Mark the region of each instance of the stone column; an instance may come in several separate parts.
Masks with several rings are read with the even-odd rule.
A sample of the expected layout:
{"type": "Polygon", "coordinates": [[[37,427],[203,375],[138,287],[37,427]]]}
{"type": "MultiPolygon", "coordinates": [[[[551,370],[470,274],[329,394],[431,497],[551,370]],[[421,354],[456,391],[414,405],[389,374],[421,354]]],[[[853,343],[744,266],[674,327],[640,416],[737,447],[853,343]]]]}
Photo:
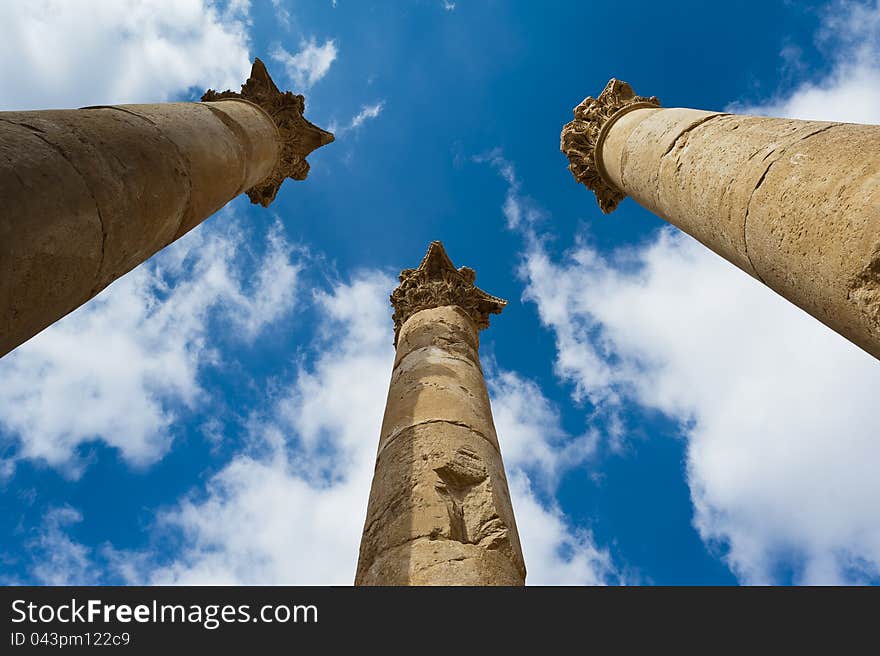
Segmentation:
{"type": "Polygon", "coordinates": [[[594,191],[602,211],[609,214],[626,195],[682,230],[874,356],[880,359],[880,126],[758,117],[680,108],[660,108],[656,98],[637,97],[627,83],[612,79],[598,98],[589,97],[574,110],[575,119],[562,130],[561,144],[575,179],[594,191]]]}
{"type": "Polygon", "coordinates": [[[356,585],[523,585],[526,573],[486,387],[478,356],[479,330],[488,327],[488,314],[499,313],[507,303],[474,287],[475,271],[466,267],[455,269],[440,242],[433,242],[419,268],[402,271],[399,286],[393,293],[396,355],[381,434],[356,577],[356,585]]]}
{"type": "Polygon", "coordinates": [[[12,349],[97,294],[100,290],[206,219],[240,193],[246,192],[253,202],[269,206],[284,178],[305,179],[308,169],[306,154],[332,140],[334,136],[303,119],[304,96],[279,92],[259,58],[240,93],[207,91],[200,103],[101,106],[70,110],[0,112],[0,356],[12,349]]]}

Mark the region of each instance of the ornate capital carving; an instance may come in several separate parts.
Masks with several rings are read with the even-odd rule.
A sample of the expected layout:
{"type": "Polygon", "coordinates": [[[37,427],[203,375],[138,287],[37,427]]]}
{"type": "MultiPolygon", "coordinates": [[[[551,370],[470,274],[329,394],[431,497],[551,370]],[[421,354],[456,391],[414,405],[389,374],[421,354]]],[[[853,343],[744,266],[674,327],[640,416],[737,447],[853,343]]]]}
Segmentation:
{"type": "Polygon", "coordinates": [[[613,121],[629,111],[645,107],[660,107],[658,98],[636,96],[632,88],[628,83],[612,78],[601,93],[598,98],[588,97],[574,109],[574,120],[566,125],[562,129],[560,149],[570,160],[569,168],[576,180],[594,192],[602,212],[606,214],[612,212],[626,195],[611,184],[603,175],[601,163],[597,158],[597,149],[600,145],[603,128],[609,127],[613,121]]]}
{"type": "Polygon", "coordinates": [[[489,314],[499,314],[506,305],[507,301],[489,294],[474,285],[476,274],[474,270],[467,267],[455,268],[440,241],[433,241],[418,268],[402,270],[399,277],[400,284],[391,295],[391,302],[394,308],[395,346],[402,326],[412,315],[421,310],[450,305],[458,306],[470,316],[481,331],[489,326],[489,314]]]}
{"type": "Polygon", "coordinates": [[[231,99],[244,99],[258,105],[272,118],[280,133],[281,149],[279,159],[270,175],[265,179],[246,191],[252,203],[268,207],[274,199],[284,179],[305,180],[310,167],[305,158],[310,153],[320,147],[334,141],[334,135],[314,125],[303,117],[304,109],[304,96],[280,91],[271,78],[263,62],[256,57],[249,79],[242,85],[241,93],[228,90],[220,93],[209,88],[200,100],[204,102],[231,99]]]}

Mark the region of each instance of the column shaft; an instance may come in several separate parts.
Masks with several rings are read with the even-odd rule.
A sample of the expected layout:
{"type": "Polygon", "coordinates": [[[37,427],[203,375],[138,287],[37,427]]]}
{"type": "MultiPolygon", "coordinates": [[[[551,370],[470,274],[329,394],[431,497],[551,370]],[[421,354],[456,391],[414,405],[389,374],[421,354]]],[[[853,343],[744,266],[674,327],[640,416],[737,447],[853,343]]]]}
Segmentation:
{"type": "MultiPolygon", "coordinates": [[[[617,103],[611,116],[601,120],[592,160],[602,182],[622,197],[626,195],[679,228],[876,357],[880,358],[880,126],[860,125],[747,116],[678,108],[660,109],[634,97],[627,102],[617,103]]],[[[573,148],[576,119],[563,133],[563,149],[572,158],[577,148],[573,148]]],[[[613,210],[617,200],[602,206],[607,211],[613,210]]],[[[607,190],[592,187],[601,199],[607,190]]]]}
{"type": "MultiPolygon", "coordinates": [[[[203,221],[236,196],[270,177],[277,168],[286,144],[277,124],[268,112],[250,100],[229,97],[212,102],[108,106],[69,110],[0,112],[0,298],[0,352],[1,356],[100,292],[106,286],[203,221]]],[[[262,74],[272,84],[260,62],[251,76],[262,74]]]]}
{"type": "Polygon", "coordinates": [[[418,310],[402,323],[397,342],[397,353],[388,396],[356,576],[356,585],[523,585],[526,573],[485,382],[478,358],[478,326],[460,306],[448,305],[418,310]]]}

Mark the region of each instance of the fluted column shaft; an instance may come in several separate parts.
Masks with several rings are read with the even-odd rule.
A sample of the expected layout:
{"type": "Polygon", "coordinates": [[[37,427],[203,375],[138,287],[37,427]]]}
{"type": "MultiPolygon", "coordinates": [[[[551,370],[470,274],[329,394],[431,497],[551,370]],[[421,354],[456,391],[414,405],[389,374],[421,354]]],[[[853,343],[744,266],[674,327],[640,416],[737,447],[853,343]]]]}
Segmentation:
{"type": "Polygon", "coordinates": [[[478,329],[472,317],[458,305],[447,305],[418,310],[402,323],[397,340],[397,351],[382,428],[356,578],[357,585],[523,585],[525,570],[500,451],[478,353],[478,329]]]}
{"type": "Polygon", "coordinates": [[[628,85],[613,80],[598,99],[587,99],[575,112],[576,119],[563,130],[563,150],[571,157],[574,176],[596,192],[603,210],[609,213],[625,195],[687,233],[874,356],[880,358],[880,126],[861,125],[737,115],[680,108],[658,109],[656,99],[634,97],[628,85]],[[595,110],[603,102],[611,104],[603,117],[595,110]],[[585,129],[590,120],[598,125],[585,129]]]}
{"type": "MultiPolygon", "coordinates": [[[[286,139],[275,119],[261,106],[245,98],[228,97],[211,102],[107,106],[70,110],[0,112],[0,352],[1,356],[100,292],[106,286],[203,221],[237,195],[254,188],[278,171],[286,139]]],[[[327,142],[332,136],[303,121],[301,141],[327,142]]],[[[261,63],[254,70],[265,74],[262,84],[272,84],[261,63]]]]}

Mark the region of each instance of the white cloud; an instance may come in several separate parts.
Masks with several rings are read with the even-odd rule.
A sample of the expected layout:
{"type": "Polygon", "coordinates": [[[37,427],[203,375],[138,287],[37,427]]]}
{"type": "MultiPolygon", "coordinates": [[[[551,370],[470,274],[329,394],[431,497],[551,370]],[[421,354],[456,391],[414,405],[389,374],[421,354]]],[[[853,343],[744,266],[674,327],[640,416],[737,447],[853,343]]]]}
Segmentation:
{"type": "Polygon", "coordinates": [[[364,105],[359,113],[354,116],[350,124],[349,129],[356,128],[363,124],[366,120],[373,119],[379,116],[384,106],[384,100],[372,105],[364,105]]]}
{"type": "Polygon", "coordinates": [[[92,0],[77,2],[57,0],[40,0],[31,2],[0,2],[0,22],[4,27],[4,37],[0,42],[0,59],[16,64],[0,67],[0,85],[4,90],[0,109],[30,109],[138,102],[161,102],[169,100],[190,88],[237,89],[245,80],[249,72],[247,2],[228,3],[223,10],[209,0],[92,0]]]}
{"type": "MultiPolygon", "coordinates": [[[[300,366],[296,376],[267,416],[253,418],[249,446],[209,480],[205,490],[195,491],[161,514],[155,530],[164,535],[179,535],[181,548],[168,562],[160,563],[148,552],[111,553],[110,565],[130,583],[228,584],[350,584],[353,579],[393,357],[392,328],[387,297],[395,282],[389,277],[375,272],[362,274],[349,284],[338,284],[330,293],[318,292],[315,298],[323,318],[313,366],[300,366]]],[[[526,472],[545,468],[569,456],[549,454],[550,446],[535,448],[521,442],[562,441],[558,417],[534,384],[504,372],[492,386],[503,449],[511,444],[508,465],[516,511],[531,583],[598,583],[614,575],[608,554],[595,548],[589,533],[571,527],[554,503],[539,501],[526,472]],[[525,392],[540,397],[532,400],[543,410],[535,417],[527,417],[514,406],[525,392]]]]}
{"type": "Polygon", "coordinates": [[[451,1],[452,0],[442,0],[442,5],[443,9],[450,12],[455,10],[456,6],[456,3],[451,1]]]}
{"type": "Polygon", "coordinates": [[[31,574],[42,585],[97,585],[100,580],[99,571],[94,568],[93,552],[90,548],[72,539],[69,534],[70,527],[82,521],[82,513],[69,506],[53,507],[45,513],[42,524],[37,531],[35,536],[28,542],[28,547],[34,563],[31,574]]]}
{"type": "MultiPolygon", "coordinates": [[[[261,255],[257,269],[251,276],[252,284],[246,286],[234,270],[226,271],[231,281],[223,290],[227,297],[221,301],[227,306],[223,309],[243,331],[243,337],[247,340],[252,340],[267,326],[290,312],[295,302],[298,291],[299,277],[304,265],[302,259],[307,256],[305,251],[288,243],[280,221],[276,220],[266,237],[266,251],[261,255]]],[[[232,240],[239,237],[235,235],[229,238],[234,251],[236,245],[232,240]]]]}
{"type": "Polygon", "coordinates": [[[285,4],[285,0],[271,0],[275,13],[276,18],[281,26],[286,30],[290,30],[290,23],[291,15],[285,4]]]}
{"type": "MultiPolygon", "coordinates": [[[[824,78],[804,80],[792,91],[755,105],[733,104],[729,109],[734,112],[807,119],[876,124],[880,122],[880,2],[835,2],[827,8],[817,40],[821,48],[828,52],[832,65],[831,70],[824,78]]],[[[782,52],[787,62],[798,50],[789,44],[782,52]]]]}
{"type": "Polygon", "coordinates": [[[491,366],[488,380],[494,419],[502,448],[518,530],[520,534],[530,584],[547,585],[594,585],[621,580],[609,553],[597,547],[589,530],[573,526],[553,499],[561,473],[585,462],[594,453],[597,436],[593,431],[575,438],[562,429],[558,410],[543,394],[539,386],[513,372],[500,370],[491,366]]]}
{"type": "Polygon", "coordinates": [[[360,111],[345,125],[339,125],[335,122],[331,123],[329,130],[335,134],[340,135],[351,130],[358,128],[367,121],[378,117],[384,108],[385,102],[386,101],[382,100],[372,105],[363,105],[360,111]]]}
{"type": "Polygon", "coordinates": [[[474,157],[473,161],[480,163],[488,163],[495,169],[508,186],[502,210],[505,217],[508,229],[519,231],[529,239],[534,239],[536,229],[545,217],[545,213],[532,198],[522,193],[521,183],[517,177],[513,164],[505,158],[500,148],[496,148],[488,152],[474,157]]]}
{"type": "Polygon", "coordinates": [[[326,75],[337,56],[338,52],[335,41],[330,39],[318,46],[316,39],[312,38],[301,43],[299,52],[292,54],[280,45],[276,45],[271,53],[271,58],[285,66],[286,75],[295,83],[294,91],[299,92],[307,90],[326,75]]]}
{"type": "Polygon", "coordinates": [[[505,465],[509,468],[523,470],[547,491],[554,491],[561,473],[584,462],[594,454],[599,435],[592,430],[579,437],[572,437],[562,427],[558,409],[544,396],[539,386],[533,381],[523,378],[514,372],[499,370],[494,366],[486,369],[489,373],[488,383],[492,402],[493,415],[499,434],[503,436],[505,465]]]}
{"type": "MultiPolygon", "coordinates": [[[[0,360],[0,436],[14,449],[10,461],[26,458],[40,460],[75,477],[86,463],[81,447],[97,440],[117,449],[121,457],[135,466],[145,466],[161,458],[170,446],[172,422],[182,406],[194,407],[200,397],[199,368],[217,357],[207,328],[210,318],[218,312],[232,324],[242,339],[252,340],[262,328],[290,311],[294,303],[301,264],[291,260],[291,250],[277,225],[268,233],[266,253],[253,273],[251,285],[242,282],[235,255],[245,236],[235,229],[225,234],[206,226],[194,230],[150,261],[117,281],[99,295],[0,360]]],[[[230,219],[228,209],[214,220],[230,219]]]]}
{"type": "Polygon", "coordinates": [[[527,580],[530,585],[603,585],[610,582],[616,583],[621,580],[607,551],[598,549],[589,530],[572,526],[557,504],[540,502],[528,478],[520,468],[511,468],[508,475],[518,528],[521,538],[524,558],[528,571],[527,580]]]}
{"type": "Polygon", "coordinates": [[[133,581],[187,583],[352,584],[393,355],[391,325],[387,296],[394,283],[389,277],[376,273],[362,275],[349,284],[340,284],[330,294],[320,293],[315,297],[322,320],[317,356],[312,367],[303,367],[267,416],[253,419],[250,446],[210,479],[206,491],[189,496],[160,516],[158,530],[182,534],[182,551],[169,563],[159,567],[152,561],[130,575],[133,581]]]}
{"type": "Polygon", "coordinates": [[[775,294],[685,236],[664,229],[657,239],[641,248],[605,258],[583,243],[561,264],[552,263],[540,249],[527,256],[528,297],[536,302],[542,319],[556,334],[560,374],[599,403],[615,404],[628,400],[677,418],[688,440],[687,466],[697,528],[706,541],[723,543],[727,548],[726,560],[745,583],[778,581],[780,566],[794,563],[795,581],[811,583],[853,582],[877,575],[880,567],[880,525],[875,502],[880,495],[880,482],[873,467],[880,457],[875,425],[876,390],[880,388],[880,367],[875,360],[775,294]]]}

